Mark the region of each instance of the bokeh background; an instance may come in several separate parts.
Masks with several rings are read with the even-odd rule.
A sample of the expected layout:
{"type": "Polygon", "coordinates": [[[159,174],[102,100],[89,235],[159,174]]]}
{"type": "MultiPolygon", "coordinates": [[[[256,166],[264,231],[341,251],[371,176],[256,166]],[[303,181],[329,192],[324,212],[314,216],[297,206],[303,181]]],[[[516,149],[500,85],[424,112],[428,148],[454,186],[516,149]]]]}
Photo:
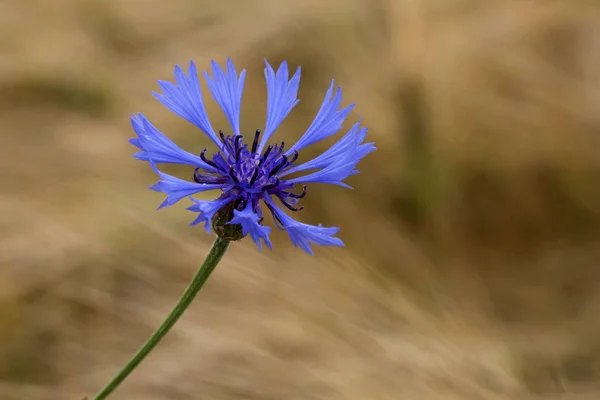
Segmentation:
{"type": "MultiPolygon", "coordinates": [[[[362,116],[378,149],[360,164],[361,174],[348,179],[355,190],[312,185],[299,217],[305,222],[339,226],[346,248],[317,248],[314,258],[293,247],[284,233],[274,235],[274,250],[259,252],[249,239],[235,243],[191,308],[169,336],[114,394],[113,399],[254,399],[259,400],[348,399],[600,399],[600,5],[597,1],[371,0],[169,0],[0,0],[0,400],[81,399],[94,393],[123,365],[168,313],[206,253],[212,239],[201,228],[188,226],[193,216],[182,204],[156,212],[163,196],[146,189],[157,180],[148,166],[134,160],[128,114],[141,111],[179,144],[196,153],[211,143],[195,127],[165,110],[151,95],[158,79],[172,80],[173,66],[195,60],[200,70],[229,56],[248,71],[242,114],[242,129],[252,132],[263,125],[266,102],[262,58],[303,66],[300,102],[277,136],[292,142],[308,127],[333,77],[344,89],[344,104],[358,103],[345,128],[362,116]]],[[[207,104],[215,127],[227,127],[226,120],[211,99],[207,104]]],[[[328,143],[317,143],[302,154],[305,158],[326,148],[328,143]]],[[[187,168],[166,168],[168,172],[191,176],[187,168]]]]}

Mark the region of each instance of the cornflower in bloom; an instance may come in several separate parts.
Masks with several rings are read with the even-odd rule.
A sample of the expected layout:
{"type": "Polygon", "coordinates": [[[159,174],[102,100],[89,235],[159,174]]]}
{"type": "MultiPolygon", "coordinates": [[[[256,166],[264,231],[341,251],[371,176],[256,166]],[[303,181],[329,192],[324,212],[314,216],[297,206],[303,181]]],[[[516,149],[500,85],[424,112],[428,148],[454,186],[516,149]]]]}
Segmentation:
{"type": "Polygon", "coordinates": [[[225,216],[227,224],[241,227],[243,237],[248,233],[261,250],[263,241],[268,247],[273,248],[269,236],[271,228],[263,225],[265,207],[272,215],[277,227],[286,231],[294,245],[312,254],[310,243],[331,246],[343,246],[343,242],[334,236],[340,228],[309,225],[299,222],[287,215],[274,199],[290,211],[300,211],[299,201],[307,194],[306,183],[323,183],[351,188],[343,182],[348,176],[359,173],[354,169],[360,160],[375,149],[372,143],[364,143],[367,129],[361,126],[360,120],[336,143],[317,157],[300,163],[299,152],[308,146],[333,135],[342,128],[342,123],[355,105],[340,108],[342,97],[340,87],[334,92],[333,81],[313,122],[296,143],[289,147],[283,142],[268,144],[274,132],[299,101],[297,96],[300,80],[300,68],[289,78],[287,62],[283,61],[276,73],[266,60],[265,73],[268,97],[265,131],[258,130],[246,142],[240,128],[240,109],[245,77],[245,69],[238,75],[232,61],[228,58],[226,69],[222,69],[216,62],[212,62],[212,78],[205,72],[208,89],[225,114],[231,126],[231,134],[226,134],[221,130],[215,132],[207,116],[195,64],[190,62],[187,76],[179,66],[175,67],[175,84],[165,81],[157,81],[163,93],[152,92],[160,102],[172,112],[192,123],[205,133],[217,146],[218,151],[209,158],[205,148],[198,156],[183,150],[164,135],[141,113],[131,116],[131,122],[137,137],[129,141],[141,150],[134,157],[148,162],[159,176],[159,182],[149,188],[168,196],[159,208],[170,206],[189,196],[194,204],[187,209],[199,213],[192,226],[204,221],[207,232],[215,227],[215,218],[225,216]],[[155,165],[160,163],[183,164],[195,167],[191,182],[161,172],[155,165]],[[211,190],[219,190],[222,194],[214,200],[196,200],[190,195],[211,190]],[[305,174],[291,179],[290,175],[301,172],[305,174]]]}

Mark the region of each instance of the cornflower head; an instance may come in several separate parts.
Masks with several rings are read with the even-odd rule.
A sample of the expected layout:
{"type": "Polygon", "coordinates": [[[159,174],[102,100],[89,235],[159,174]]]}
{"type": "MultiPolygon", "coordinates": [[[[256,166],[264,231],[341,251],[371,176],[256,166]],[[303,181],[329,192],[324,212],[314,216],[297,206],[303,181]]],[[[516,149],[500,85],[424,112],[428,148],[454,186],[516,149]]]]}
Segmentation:
{"type": "Polygon", "coordinates": [[[274,144],[268,144],[275,131],[299,101],[297,97],[300,80],[300,67],[290,79],[285,60],[275,72],[266,60],[267,113],[264,131],[258,129],[245,140],[240,127],[240,115],[241,101],[246,73],[243,69],[238,76],[232,60],[228,59],[225,71],[216,62],[212,62],[212,78],[204,72],[209,92],[224,112],[231,126],[231,134],[214,130],[207,115],[195,64],[190,62],[187,76],[179,66],[175,67],[175,84],[167,81],[157,81],[163,93],[152,93],[168,109],[196,126],[213,141],[218,150],[209,158],[205,148],[198,156],[182,149],[164,135],[141,112],[130,117],[136,136],[129,142],[141,150],[134,157],[148,162],[159,177],[159,182],[149,188],[166,194],[166,198],[159,208],[173,205],[188,196],[194,204],[187,209],[199,214],[192,225],[204,222],[207,232],[213,228],[219,236],[234,241],[249,234],[260,250],[263,242],[272,249],[269,237],[272,228],[263,225],[265,207],[273,217],[276,227],[287,232],[293,244],[313,255],[310,243],[331,246],[343,246],[343,242],[334,236],[340,228],[304,224],[288,216],[275,200],[290,211],[300,211],[303,207],[297,203],[307,194],[306,184],[321,183],[350,187],[342,181],[358,172],[355,168],[360,160],[375,149],[373,143],[364,143],[367,131],[359,121],[337,142],[317,157],[300,163],[300,151],[308,146],[333,135],[342,128],[342,123],[355,105],[340,108],[342,96],[339,86],[335,91],[333,81],[313,122],[295,144],[288,146],[282,141],[274,144]],[[183,164],[195,167],[192,180],[188,181],[162,172],[155,166],[162,163],[171,164],[183,164]],[[196,193],[219,189],[221,195],[213,200],[199,200],[192,197],[196,193]],[[305,173],[291,178],[290,174],[305,173]]]}

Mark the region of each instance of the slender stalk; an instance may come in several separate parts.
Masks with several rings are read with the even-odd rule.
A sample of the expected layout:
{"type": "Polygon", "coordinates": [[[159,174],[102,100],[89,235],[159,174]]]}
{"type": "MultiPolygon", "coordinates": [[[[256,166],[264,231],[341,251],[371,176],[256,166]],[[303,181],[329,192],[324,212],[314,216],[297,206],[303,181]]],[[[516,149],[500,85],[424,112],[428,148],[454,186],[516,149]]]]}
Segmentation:
{"type": "Polygon", "coordinates": [[[162,324],[125,366],[94,398],[94,400],[102,400],[107,398],[127,377],[155,347],[163,338],[178,320],[191,303],[219,262],[226,251],[230,242],[217,236],[207,256],[178,302],[162,324]]]}

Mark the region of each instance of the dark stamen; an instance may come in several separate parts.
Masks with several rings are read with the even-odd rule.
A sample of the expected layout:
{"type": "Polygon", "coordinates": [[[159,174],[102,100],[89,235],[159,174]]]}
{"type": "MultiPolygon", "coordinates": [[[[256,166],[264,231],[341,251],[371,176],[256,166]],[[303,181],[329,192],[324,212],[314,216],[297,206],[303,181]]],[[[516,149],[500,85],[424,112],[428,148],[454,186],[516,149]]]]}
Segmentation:
{"type": "Polygon", "coordinates": [[[301,211],[303,208],[303,206],[297,207],[295,207],[288,203],[285,199],[280,196],[278,196],[281,201],[282,204],[287,208],[292,211],[301,211]]]}
{"type": "Polygon", "coordinates": [[[253,185],[255,183],[259,173],[259,168],[257,167],[255,167],[253,174],[249,183],[251,185],[253,185]]]}
{"type": "Polygon", "coordinates": [[[276,228],[280,230],[285,230],[284,225],[283,223],[276,213],[273,208],[269,203],[265,202],[266,206],[268,207],[272,214],[275,224],[276,228]]]}
{"type": "Polygon", "coordinates": [[[298,158],[299,154],[297,150],[294,150],[294,154],[293,155],[288,161],[289,164],[293,164],[298,158]]]}
{"type": "Polygon", "coordinates": [[[236,152],[235,151],[232,146],[232,143],[228,140],[229,138],[225,136],[222,130],[219,130],[219,134],[222,142],[223,142],[224,146],[224,150],[227,150],[230,154],[234,154],[236,152]]]}
{"type": "Polygon", "coordinates": [[[273,145],[269,145],[266,150],[263,156],[263,157],[265,160],[273,149],[273,145]]]}
{"type": "Polygon", "coordinates": [[[261,188],[264,190],[269,190],[276,187],[280,184],[280,182],[279,178],[276,177],[274,182],[270,184],[266,185],[261,188]]]}
{"type": "Polygon", "coordinates": [[[290,197],[296,199],[300,199],[304,197],[305,197],[307,190],[307,186],[303,184],[303,188],[302,193],[298,194],[287,192],[282,192],[288,197],[290,197]]]}
{"type": "Polygon", "coordinates": [[[202,184],[205,177],[206,176],[202,175],[199,171],[199,167],[194,170],[193,179],[196,183],[202,184]]]}
{"type": "Polygon", "coordinates": [[[269,173],[269,177],[270,177],[274,175],[281,169],[285,166],[287,165],[288,161],[287,156],[283,155],[280,163],[272,169],[269,173]]]}
{"type": "Polygon", "coordinates": [[[255,134],[252,146],[251,151],[252,154],[256,153],[259,141],[259,138],[261,131],[260,129],[257,129],[255,133],[255,134]]]}
{"type": "Polygon", "coordinates": [[[259,166],[261,166],[266,160],[270,152],[272,151],[273,147],[272,145],[269,145],[266,150],[259,163],[259,166]]]}
{"type": "Polygon", "coordinates": [[[211,160],[207,159],[205,156],[205,154],[208,149],[206,148],[204,149],[203,149],[200,155],[200,157],[202,160],[203,161],[209,165],[213,166],[215,168],[220,169],[218,165],[211,160]]]}
{"type": "Polygon", "coordinates": [[[233,180],[236,184],[239,184],[239,181],[235,175],[234,167],[231,167],[229,170],[229,175],[233,180]]]}
{"type": "Polygon", "coordinates": [[[209,175],[204,175],[200,172],[201,168],[196,168],[193,175],[193,179],[196,183],[203,184],[221,184],[226,183],[226,179],[225,178],[221,176],[209,175]]]}
{"type": "Polygon", "coordinates": [[[278,229],[283,231],[285,228],[282,221],[281,220],[275,213],[272,213],[272,214],[274,218],[275,225],[277,228],[278,229]]]}
{"type": "Polygon", "coordinates": [[[235,155],[235,160],[237,161],[241,160],[240,159],[241,152],[243,148],[241,147],[237,147],[237,149],[235,155]]]}
{"type": "Polygon", "coordinates": [[[283,152],[285,146],[285,142],[283,141],[282,140],[280,147],[281,152],[283,152]]]}
{"type": "Polygon", "coordinates": [[[234,138],[234,148],[236,151],[241,147],[241,143],[243,140],[243,136],[241,135],[236,135],[234,138]]]}

